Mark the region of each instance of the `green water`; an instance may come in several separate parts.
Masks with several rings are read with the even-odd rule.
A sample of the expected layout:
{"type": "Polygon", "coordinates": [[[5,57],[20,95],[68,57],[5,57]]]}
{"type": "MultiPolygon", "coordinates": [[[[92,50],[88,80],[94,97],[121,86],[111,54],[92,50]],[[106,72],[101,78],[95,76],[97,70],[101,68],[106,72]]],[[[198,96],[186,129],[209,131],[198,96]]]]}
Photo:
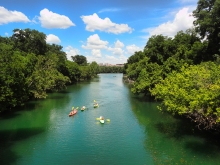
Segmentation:
{"type": "Polygon", "coordinates": [[[15,113],[4,115],[0,117],[0,164],[5,165],[11,164],[22,165],[68,165],[72,164],[81,165],[144,165],[172,165],[176,164],[203,165],[215,165],[220,163],[220,150],[218,140],[212,137],[208,137],[204,134],[199,133],[182,120],[173,118],[169,115],[160,113],[156,108],[157,104],[144,98],[135,96],[130,93],[129,88],[122,80],[123,74],[100,74],[99,77],[89,82],[85,82],[70,86],[66,90],[59,93],[50,94],[48,98],[44,100],[32,101],[26,107],[15,113]],[[79,111],[74,117],[67,117],[73,105],[80,108],[84,105],[88,108],[84,111],[79,111]],[[111,121],[101,124],[96,118],[102,115],[111,121]],[[99,104],[99,108],[93,108],[93,103],[95,99],[99,104]]]}

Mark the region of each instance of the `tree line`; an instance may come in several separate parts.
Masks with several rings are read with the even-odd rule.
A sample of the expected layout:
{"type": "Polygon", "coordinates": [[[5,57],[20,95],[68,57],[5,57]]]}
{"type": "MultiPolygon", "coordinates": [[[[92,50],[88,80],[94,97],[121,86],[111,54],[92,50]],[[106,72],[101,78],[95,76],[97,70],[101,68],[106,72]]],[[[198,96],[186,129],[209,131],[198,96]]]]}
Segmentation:
{"type": "Polygon", "coordinates": [[[88,63],[86,57],[82,55],[78,55],[72,56],[72,61],[67,60],[66,53],[62,50],[62,46],[54,44],[47,44],[45,34],[36,30],[26,29],[14,29],[11,37],[0,37],[0,108],[0,112],[15,109],[15,107],[21,106],[31,99],[35,99],[46,98],[48,93],[58,91],[66,88],[66,86],[80,81],[88,80],[97,76],[98,73],[103,72],[108,69],[108,72],[123,72],[117,68],[110,69],[103,67],[100,68],[98,64],[95,62],[88,63]]]}
{"type": "Polygon", "coordinates": [[[142,93],[146,95],[151,95],[162,103],[158,107],[160,110],[167,111],[175,115],[180,115],[191,119],[201,129],[214,130],[219,131],[220,125],[220,43],[220,0],[198,0],[197,7],[193,12],[194,18],[195,16],[194,27],[185,31],[179,31],[173,38],[161,35],[155,35],[149,38],[143,51],[136,52],[128,58],[125,68],[127,77],[134,82],[131,88],[131,91],[136,94],[142,93]]]}

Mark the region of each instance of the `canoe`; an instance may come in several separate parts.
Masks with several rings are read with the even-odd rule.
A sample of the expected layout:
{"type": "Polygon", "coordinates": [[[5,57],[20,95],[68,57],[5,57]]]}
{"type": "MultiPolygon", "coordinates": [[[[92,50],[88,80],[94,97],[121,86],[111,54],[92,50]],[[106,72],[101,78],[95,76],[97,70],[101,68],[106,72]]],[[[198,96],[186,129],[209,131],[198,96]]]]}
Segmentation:
{"type": "Polygon", "coordinates": [[[77,110],[74,110],[69,113],[69,117],[75,115],[77,112],[77,110]]]}

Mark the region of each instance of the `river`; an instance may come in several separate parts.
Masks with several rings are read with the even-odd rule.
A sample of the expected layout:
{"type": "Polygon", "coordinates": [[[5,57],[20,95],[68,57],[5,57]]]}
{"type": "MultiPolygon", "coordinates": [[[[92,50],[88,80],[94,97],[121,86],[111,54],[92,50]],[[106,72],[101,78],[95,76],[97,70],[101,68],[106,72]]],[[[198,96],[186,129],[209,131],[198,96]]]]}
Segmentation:
{"type": "Polygon", "coordinates": [[[99,74],[99,77],[87,82],[83,82],[68,86],[66,90],[48,95],[47,99],[32,101],[18,111],[0,116],[0,164],[5,165],[68,165],[72,164],[81,165],[102,165],[106,164],[111,165],[167,165],[181,164],[198,165],[215,165],[220,163],[220,149],[218,139],[200,133],[181,119],[175,118],[169,114],[161,113],[157,108],[158,103],[143,97],[133,95],[130,91],[128,85],[123,82],[123,74],[99,74]],[[78,112],[74,117],[69,117],[68,114],[73,106],[79,108],[78,112]],[[110,120],[102,124],[97,120],[101,115],[110,120]],[[94,100],[100,104],[98,108],[93,107],[94,100]],[[79,110],[83,105],[88,108],[83,111],[79,110]]]}

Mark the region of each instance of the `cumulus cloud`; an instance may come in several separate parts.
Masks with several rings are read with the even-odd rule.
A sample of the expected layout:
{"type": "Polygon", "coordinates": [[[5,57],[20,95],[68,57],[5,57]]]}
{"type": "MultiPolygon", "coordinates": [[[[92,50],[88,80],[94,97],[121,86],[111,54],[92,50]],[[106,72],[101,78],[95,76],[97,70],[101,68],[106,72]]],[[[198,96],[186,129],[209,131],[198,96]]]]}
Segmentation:
{"type": "Polygon", "coordinates": [[[75,26],[75,25],[67,16],[58,14],[48,10],[48,9],[44,8],[46,9],[41,10],[40,12],[40,16],[37,18],[40,20],[42,27],[50,29],[55,28],[65,29],[70,27],[71,26],[75,26]]]}
{"type": "Polygon", "coordinates": [[[109,47],[108,50],[112,52],[113,55],[117,55],[118,56],[123,55],[124,51],[122,48],[124,47],[124,44],[120,41],[118,40],[114,43],[114,47],[109,47]]]}
{"type": "Polygon", "coordinates": [[[124,46],[124,44],[120,41],[118,40],[114,43],[116,48],[123,48],[124,46]]]}
{"type": "Polygon", "coordinates": [[[90,36],[87,38],[87,43],[86,45],[82,45],[82,48],[87,49],[107,49],[107,47],[108,41],[105,41],[101,40],[99,36],[97,35],[99,34],[95,34],[90,36]]]}
{"type": "Polygon", "coordinates": [[[126,46],[127,53],[130,55],[132,55],[136,52],[143,50],[142,49],[134,44],[126,46]]]}
{"type": "Polygon", "coordinates": [[[127,32],[130,33],[134,30],[131,28],[126,24],[118,24],[114,23],[108,18],[103,19],[99,18],[99,17],[95,12],[93,15],[85,16],[81,16],[81,17],[83,21],[86,25],[86,30],[93,32],[96,30],[102,31],[110,33],[118,34],[127,32]]]}
{"type": "Polygon", "coordinates": [[[65,51],[67,55],[67,59],[71,61],[72,61],[71,55],[72,56],[79,55],[80,53],[80,51],[78,49],[74,48],[71,46],[67,46],[65,49],[65,51]]]}
{"type": "Polygon", "coordinates": [[[184,8],[180,10],[179,10],[175,17],[173,21],[169,21],[158,26],[158,27],[149,28],[142,30],[145,32],[149,33],[149,37],[153,35],[157,35],[161,34],[165,36],[174,37],[178,31],[182,30],[184,31],[192,27],[193,27],[193,22],[195,19],[192,15],[192,14],[193,13],[189,12],[189,8],[184,8]]]}
{"type": "Polygon", "coordinates": [[[25,23],[30,22],[30,21],[26,15],[21,12],[17,11],[12,11],[8,10],[5,8],[1,6],[0,7],[0,25],[5,24],[7,24],[13,22],[23,22],[25,23]]]}
{"type": "Polygon", "coordinates": [[[61,41],[59,38],[60,37],[55,36],[57,35],[50,34],[48,36],[47,34],[46,42],[49,43],[59,44],[61,41]]]}
{"type": "Polygon", "coordinates": [[[118,57],[106,55],[107,56],[105,56],[107,61],[111,61],[111,64],[123,64],[127,62],[127,57],[123,55],[122,55],[118,57]]]}
{"type": "Polygon", "coordinates": [[[101,50],[99,49],[92,49],[92,51],[91,52],[93,57],[100,58],[102,57],[101,52],[101,50]]]}

